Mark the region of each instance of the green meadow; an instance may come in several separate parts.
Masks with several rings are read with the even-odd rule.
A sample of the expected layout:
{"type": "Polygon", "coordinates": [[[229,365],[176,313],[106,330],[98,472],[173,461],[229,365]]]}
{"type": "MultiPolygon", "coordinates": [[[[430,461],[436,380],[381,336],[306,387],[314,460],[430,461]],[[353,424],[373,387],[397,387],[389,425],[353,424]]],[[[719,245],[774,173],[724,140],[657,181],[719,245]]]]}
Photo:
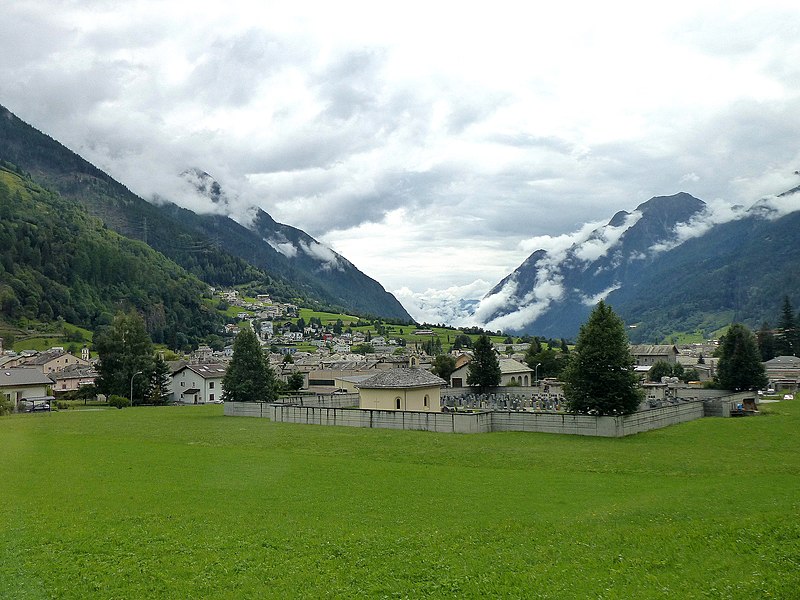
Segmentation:
{"type": "Polygon", "coordinates": [[[760,417],[736,419],[706,419],[622,439],[602,439],[523,433],[460,435],[296,425],[251,418],[224,417],[220,406],[79,410],[0,417],[2,518],[0,524],[0,598],[797,598],[800,590],[800,401],[768,404],[760,417]]]}

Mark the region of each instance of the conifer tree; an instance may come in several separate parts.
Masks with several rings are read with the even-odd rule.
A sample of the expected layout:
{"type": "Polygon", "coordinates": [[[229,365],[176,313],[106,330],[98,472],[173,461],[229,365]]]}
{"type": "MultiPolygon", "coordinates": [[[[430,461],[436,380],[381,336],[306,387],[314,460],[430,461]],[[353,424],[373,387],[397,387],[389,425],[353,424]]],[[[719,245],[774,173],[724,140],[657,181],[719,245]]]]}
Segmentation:
{"type": "Polygon", "coordinates": [[[739,391],[760,389],[766,387],[768,381],[756,342],[755,337],[746,326],[737,323],[732,325],[724,337],[717,372],[717,383],[723,389],[739,391]]]}
{"type": "Polygon", "coordinates": [[[255,334],[251,328],[247,327],[242,329],[235,339],[232,358],[223,380],[223,390],[222,399],[226,402],[268,402],[277,399],[275,375],[268,364],[255,334]]]}
{"type": "Polygon", "coordinates": [[[473,359],[469,364],[467,376],[467,384],[470,386],[476,386],[482,392],[489,388],[495,387],[499,385],[501,380],[501,373],[498,359],[491,341],[487,335],[481,335],[475,343],[473,347],[473,359]]]}
{"type": "Polygon", "coordinates": [[[776,355],[783,356],[797,356],[800,349],[800,340],[799,340],[797,324],[788,294],[784,299],[781,315],[778,327],[778,332],[775,342],[775,346],[776,355]]]}
{"type": "Polygon", "coordinates": [[[634,359],[630,352],[627,336],[623,322],[602,300],[595,308],[586,323],[582,325],[568,364],[562,375],[565,395],[570,411],[583,414],[610,415],[630,414],[636,411],[642,398],[638,376],[634,370],[634,359]]]}
{"type": "Polygon", "coordinates": [[[169,389],[169,366],[160,354],[156,358],[150,376],[149,400],[153,404],[159,405],[164,403],[169,389]]]}

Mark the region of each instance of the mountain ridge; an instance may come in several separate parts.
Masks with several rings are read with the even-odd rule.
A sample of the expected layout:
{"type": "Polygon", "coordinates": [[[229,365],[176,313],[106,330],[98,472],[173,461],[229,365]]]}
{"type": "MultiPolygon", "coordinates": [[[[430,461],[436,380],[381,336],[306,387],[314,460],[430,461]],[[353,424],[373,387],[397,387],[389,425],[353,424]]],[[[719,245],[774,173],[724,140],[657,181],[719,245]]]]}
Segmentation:
{"type": "MultiPolygon", "coordinates": [[[[128,237],[142,240],[211,285],[242,285],[256,282],[278,299],[303,302],[313,307],[342,309],[364,315],[410,321],[411,317],[393,295],[342,257],[343,275],[337,279],[336,273],[308,272],[309,263],[294,265],[260,236],[227,216],[197,214],[162,199],[162,204],[151,203],[139,197],[122,184],[52,138],[24,122],[0,105],[0,158],[18,166],[43,185],[57,191],[63,197],[80,203],[109,227],[128,237]]],[[[279,225],[262,211],[261,220],[279,225]]],[[[222,193],[211,185],[210,190],[221,198],[222,193]]]]}
{"type": "MultiPolygon", "coordinates": [[[[619,211],[603,226],[594,230],[561,253],[538,249],[489,291],[472,314],[483,326],[522,333],[573,338],[596,302],[604,298],[635,328],[631,330],[631,339],[657,341],[678,330],[710,332],[736,319],[754,326],[777,312],[777,298],[763,298],[771,289],[771,296],[783,297],[781,290],[768,282],[780,277],[795,282],[794,271],[800,271],[800,252],[784,252],[800,244],[795,228],[786,225],[800,214],[791,210],[784,214],[765,198],[727,222],[712,223],[708,205],[687,193],[681,192],[668,196],[658,196],[638,205],[634,212],[619,211]],[[747,243],[748,257],[758,257],[757,264],[736,253],[752,236],[768,239],[769,230],[783,231],[783,239],[760,245],[747,243]],[[735,285],[747,286],[747,292],[731,293],[729,288],[735,285]]],[[[800,186],[777,197],[798,193],[800,186]]]]}

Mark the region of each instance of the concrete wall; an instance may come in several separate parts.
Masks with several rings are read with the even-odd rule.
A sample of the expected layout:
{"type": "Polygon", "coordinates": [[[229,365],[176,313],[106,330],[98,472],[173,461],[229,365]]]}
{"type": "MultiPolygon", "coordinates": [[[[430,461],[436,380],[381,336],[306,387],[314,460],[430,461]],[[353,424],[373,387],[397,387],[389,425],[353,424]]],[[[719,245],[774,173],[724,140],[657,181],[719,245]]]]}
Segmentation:
{"type": "Polygon", "coordinates": [[[351,394],[307,394],[295,396],[289,396],[278,399],[277,403],[284,404],[297,404],[303,406],[323,406],[336,408],[355,407],[359,404],[359,393],[353,393],[351,394]]]}
{"type": "Polygon", "coordinates": [[[388,410],[368,410],[280,404],[245,403],[225,403],[225,415],[267,417],[274,421],[308,424],[413,430],[454,433],[485,433],[495,431],[521,431],[609,437],[620,437],[697,419],[704,416],[704,402],[693,402],[644,411],[623,417],[598,417],[548,412],[487,411],[472,413],[442,413],[388,410]]]}

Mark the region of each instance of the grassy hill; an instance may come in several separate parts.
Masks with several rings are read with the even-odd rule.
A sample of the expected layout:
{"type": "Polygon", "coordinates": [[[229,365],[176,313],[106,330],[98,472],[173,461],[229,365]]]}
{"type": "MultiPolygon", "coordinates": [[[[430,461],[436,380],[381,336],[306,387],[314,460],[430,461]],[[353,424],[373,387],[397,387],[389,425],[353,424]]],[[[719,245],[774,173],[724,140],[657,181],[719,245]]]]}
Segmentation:
{"type": "Polygon", "coordinates": [[[221,407],[173,407],[25,415],[0,418],[5,458],[0,464],[5,510],[0,525],[0,597],[27,598],[396,598],[794,598],[800,586],[800,402],[769,404],[767,415],[743,419],[706,419],[618,440],[523,433],[456,435],[271,423],[267,420],[223,417],[221,407]]]}

